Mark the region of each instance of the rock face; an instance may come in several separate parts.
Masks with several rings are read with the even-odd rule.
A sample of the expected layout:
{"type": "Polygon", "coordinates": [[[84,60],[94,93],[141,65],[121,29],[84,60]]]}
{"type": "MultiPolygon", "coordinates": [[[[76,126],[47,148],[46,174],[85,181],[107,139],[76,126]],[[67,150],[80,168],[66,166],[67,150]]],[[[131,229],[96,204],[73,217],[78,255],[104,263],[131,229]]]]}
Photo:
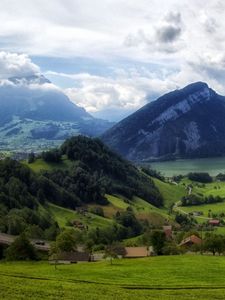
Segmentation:
{"type": "Polygon", "coordinates": [[[72,103],[66,95],[42,75],[34,75],[26,77],[16,77],[10,78],[6,81],[0,82],[0,149],[9,150],[34,150],[43,149],[56,146],[72,135],[81,134],[92,136],[96,136],[102,133],[107,129],[112,126],[112,123],[103,120],[95,119],[82,108],[72,103]]]}
{"type": "Polygon", "coordinates": [[[204,157],[217,156],[225,154],[225,97],[219,95],[214,91],[208,87],[206,83],[198,82],[189,85],[182,89],[171,92],[146,105],[136,112],[120,122],[106,132],[102,137],[104,142],[130,160],[140,161],[195,157],[204,157]]]}

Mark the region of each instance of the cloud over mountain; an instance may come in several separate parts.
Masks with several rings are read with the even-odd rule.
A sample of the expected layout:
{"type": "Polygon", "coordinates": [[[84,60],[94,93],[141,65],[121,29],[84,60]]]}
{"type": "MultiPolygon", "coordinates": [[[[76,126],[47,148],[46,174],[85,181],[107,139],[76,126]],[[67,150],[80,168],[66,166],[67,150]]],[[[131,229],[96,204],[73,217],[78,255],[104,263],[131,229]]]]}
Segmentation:
{"type": "Polygon", "coordinates": [[[32,62],[30,58],[26,54],[22,54],[12,53],[1,51],[0,54],[0,79],[7,79],[11,77],[23,77],[33,75],[37,73],[40,73],[40,69],[37,65],[32,62]]]}

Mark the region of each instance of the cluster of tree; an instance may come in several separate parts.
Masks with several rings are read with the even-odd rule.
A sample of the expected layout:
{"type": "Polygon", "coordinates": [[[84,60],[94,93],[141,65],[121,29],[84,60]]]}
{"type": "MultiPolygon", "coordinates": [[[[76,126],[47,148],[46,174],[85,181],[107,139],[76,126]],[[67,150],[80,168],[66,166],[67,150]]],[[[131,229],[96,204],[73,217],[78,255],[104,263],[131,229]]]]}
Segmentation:
{"type": "Polygon", "coordinates": [[[224,200],[225,199],[219,196],[213,196],[211,195],[207,197],[201,197],[195,194],[191,194],[191,195],[183,197],[181,201],[182,205],[183,206],[187,206],[198,205],[207,204],[223,202],[224,200]]]}
{"type": "Polygon", "coordinates": [[[204,172],[193,172],[195,173],[190,173],[188,174],[188,178],[193,181],[195,181],[203,183],[209,183],[213,181],[213,179],[208,173],[204,172]]]}
{"type": "MultiPolygon", "coordinates": [[[[82,202],[89,203],[93,202],[101,204],[106,204],[105,193],[116,194],[120,194],[130,199],[134,196],[138,196],[157,206],[161,206],[163,202],[162,197],[151,179],[146,176],[130,163],[126,161],[116,154],[108,149],[99,139],[93,139],[81,136],[77,136],[65,141],[60,150],[61,155],[66,155],[73,163],[71,166],[63,170],[55,170],[42,174],[47,178],[58,186],[62,188],[75,197],[76,201],[65,202],[69,207],[76,205],[72,202],[82,202]]],[[[57,203],[62,205],[62,203],[57,203]]]]}
{"type": "Polygon", "coordinates": [[[147,166],[143,166],[142,168],[141,166],[141,171],[148,175],[149,176],[156,178],[162,181],[165,181],[165,177],[158,171],[147,166]]]}
{"type": "Polygon", "coordinates": [[[189,228],[196,224],[197,221],[195,219],[188,215],[184,214],[176,213],[175,220],[175,221],[183,227],[189,228]]]}
{"type": "Polygon", "coordinates": [[[126,228],[127,233],[127,237],[130,237],[139,235],[142,231],[142,226],[140,222],[138,221],[133,212],[132,208],[128,207],[126,211],[121,212],[117,212],[115,218],[117,222],[118,223],[124,227],[126,228]]]}
{"type": "Polygon", "coordinates": [[[42,152],[41,157],[44,161],[51,163],[57,163],[61,162],[62,155],[60,150],[56,149],[52,149],[52,150],[42,152]]]}
{"type": "Polygon", "coordinates": [[[219,173],[216,177],[217,180],[221,181],[225,181],[225,174],[221,173],[219,173]]]}
{"type": "Polygon", "coordinates": [[[43,206],[42,212],[39,211],[40,204],[45,204],[45,202],[48,198],[45,192],[44,183],[47,179],[38,176],[32,173],[32,172],[29,168],[18,162],[10,159],[7,159],[0,161],[0,231],[14,235],[19,234],[27,230],[31,236],[33,234],[38,237],[54,238],[58,230],[58,225],[43,206]]]}

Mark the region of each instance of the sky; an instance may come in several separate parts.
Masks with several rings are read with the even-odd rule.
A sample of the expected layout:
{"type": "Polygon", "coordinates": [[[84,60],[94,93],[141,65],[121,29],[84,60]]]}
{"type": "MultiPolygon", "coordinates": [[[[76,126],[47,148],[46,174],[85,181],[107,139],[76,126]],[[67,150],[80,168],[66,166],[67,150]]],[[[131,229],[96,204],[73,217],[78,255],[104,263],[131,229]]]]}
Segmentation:
{"type": "Polygon", "coordinates": [[[83,107],[90,113],[97,117],[117,121],[165,93],[196,81],[203,81],[218,92],[225,95],[225,2],[218,0],[204,1],[200,0],[69,0],[0,0],[0,79],[6,79],[13,76],[22,76],[39,73],[43,74],[58,88],[68,95],[71,100],[78,105],[83,107]]]}

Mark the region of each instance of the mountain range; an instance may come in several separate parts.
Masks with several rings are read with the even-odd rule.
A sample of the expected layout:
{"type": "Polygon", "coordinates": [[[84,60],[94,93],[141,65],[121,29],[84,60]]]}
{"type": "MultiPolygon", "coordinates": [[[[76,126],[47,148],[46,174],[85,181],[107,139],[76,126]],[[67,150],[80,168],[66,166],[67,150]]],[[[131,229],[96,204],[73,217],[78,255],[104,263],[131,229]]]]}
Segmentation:
{"type": "Polygon", "coordinates": [[[225,154],[225,97],[218,94],[205,83],[201,82],[197,82],[178,90],[169,93],[146,105],[111,128],[102,136],[102,140],[113,149],[128,159],[135,161],[145,161],[170,159],[220,156],[225,154]]]}
{"type": "Polygon", "coordinates": [[[94,118],[82,108],[74,104],[70,100],[61,90],[56,87],[46,78],[40,74],[24,77],[13,77],[1,82],[0,87],[0,149],[9,150],[37,150],[44,149],[55,146],[62,143],[65,139],[73,135],[82,134],[90,136],[96,136],[102,133],[112,125],[109,121],[94,118]]]}

